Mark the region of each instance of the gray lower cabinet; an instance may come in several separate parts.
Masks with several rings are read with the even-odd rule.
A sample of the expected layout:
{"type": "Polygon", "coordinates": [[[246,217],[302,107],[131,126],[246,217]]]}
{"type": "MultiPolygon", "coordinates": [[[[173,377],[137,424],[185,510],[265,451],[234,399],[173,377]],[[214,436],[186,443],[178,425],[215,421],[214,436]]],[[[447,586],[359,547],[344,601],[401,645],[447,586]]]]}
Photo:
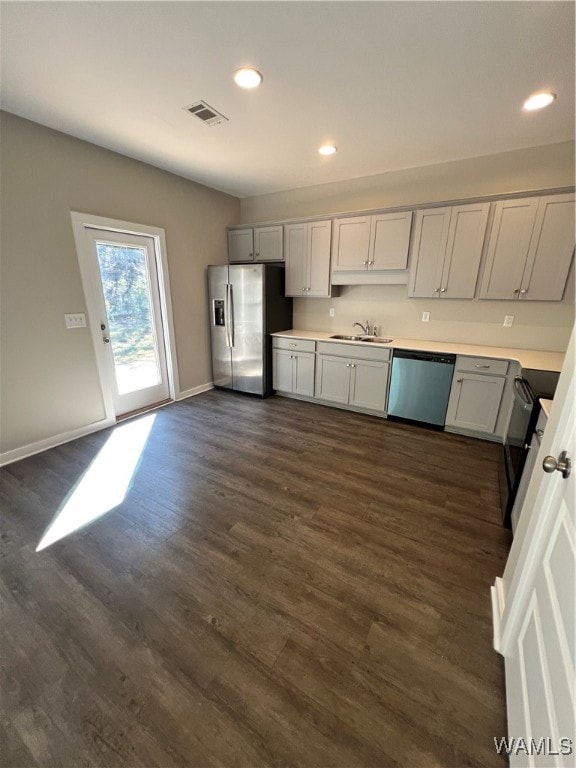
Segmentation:
{"type": "Polygon", "coordinates": [[[373,348],[367,349],[350,345],[339,345],[319,343],[316,368],[315,398],[323,401],[378,413],[384,415],[386,411],[390,350],[373,348]],[[349,357],[351,351],[355,355],[349,357]]]}
{"type": "Polygon", "coordinates": [[[314,393],[315,351],[315,342],[307,340],[291,340],[283,338],[274,338],[273,345],[273,388],[277,391],[282,393],[299,395],[305,397],[313,397],[314,393]]]}
{"type": "Polygon", "coordinates": [[[474,433],[483,433],[487,435],[496,435],[496,428],[504,391],[507,381],[508,361],[483,358],[457,356],[455,370],[446,417],[446,429],[455,428],[459,431],[474,433]]]}

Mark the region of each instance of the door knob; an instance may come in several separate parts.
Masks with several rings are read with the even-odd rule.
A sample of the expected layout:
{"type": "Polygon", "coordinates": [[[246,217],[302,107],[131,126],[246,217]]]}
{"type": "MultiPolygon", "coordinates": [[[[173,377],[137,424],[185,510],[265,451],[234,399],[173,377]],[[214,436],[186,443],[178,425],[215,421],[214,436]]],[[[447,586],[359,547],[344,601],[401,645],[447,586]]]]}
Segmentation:
{"type": "Polygon", "coordinates": [[[552,473],[555,471],[560,471],[564,480],[570,476],[572,464],[570,459],[567,455],[567,451],[563,451],[560,455],[558,459],[550,455],[545,457],[543,461],[543,470],[547,473],[552,473]]]}

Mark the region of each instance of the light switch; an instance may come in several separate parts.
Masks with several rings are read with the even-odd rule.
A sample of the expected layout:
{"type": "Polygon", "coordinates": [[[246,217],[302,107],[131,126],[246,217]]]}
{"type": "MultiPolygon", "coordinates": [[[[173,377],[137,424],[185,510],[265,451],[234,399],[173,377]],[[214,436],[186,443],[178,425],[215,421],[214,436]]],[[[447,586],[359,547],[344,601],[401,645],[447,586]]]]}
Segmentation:
{"type": "Polygon", "coordinates": [[[335,308],[333,307],[332,306],[329,310],[329,315],[330,317],[334,317],[335,315],[335,308]]]}
{"type": "Polygon", "coordinates": [[[505,315],[504,321],[503,324],[504,327],[512,327],[514,319],[514,315],[505,315]]]}
{"type": "Polygon", "coordinates": [[[430,312],[426,312],[428,311],[422,313],[422,322],[429,322],[430,318],[430,312]]]}
{"type": "Polygon", "coordinates": [[[86,327],[86,318],[85,313],[66,313],[65,318],[66,328],[70,329],[77,328],[86,327]]]}

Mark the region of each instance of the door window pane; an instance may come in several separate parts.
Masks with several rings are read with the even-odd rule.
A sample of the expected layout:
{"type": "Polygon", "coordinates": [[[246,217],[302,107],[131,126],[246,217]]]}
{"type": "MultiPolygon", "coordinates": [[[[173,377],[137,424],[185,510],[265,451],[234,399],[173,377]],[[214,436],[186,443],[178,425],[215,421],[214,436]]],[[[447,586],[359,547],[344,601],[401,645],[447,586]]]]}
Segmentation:
{"type": "Polygon", "coordinates": [[[108,328],[114,361],[118,393],[123,394],[159,384],[161,379],[152,312],[149,274],[145,248],[97,241],[96,246],[102,281],[108,321],[108,328]]]}

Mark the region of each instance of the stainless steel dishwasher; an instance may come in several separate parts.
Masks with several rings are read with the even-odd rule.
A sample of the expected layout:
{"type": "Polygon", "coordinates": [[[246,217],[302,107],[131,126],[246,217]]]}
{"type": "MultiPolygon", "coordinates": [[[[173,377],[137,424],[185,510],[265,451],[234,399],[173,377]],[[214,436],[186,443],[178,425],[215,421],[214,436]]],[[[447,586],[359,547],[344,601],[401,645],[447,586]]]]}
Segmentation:
{"type": "Polygon", "coordinates": [[[392,368],[388,404],[388,418],[422,423],[438,428],[444,427],[455,361],[454,355],[395,349],[393,353],[392,368]]]}

